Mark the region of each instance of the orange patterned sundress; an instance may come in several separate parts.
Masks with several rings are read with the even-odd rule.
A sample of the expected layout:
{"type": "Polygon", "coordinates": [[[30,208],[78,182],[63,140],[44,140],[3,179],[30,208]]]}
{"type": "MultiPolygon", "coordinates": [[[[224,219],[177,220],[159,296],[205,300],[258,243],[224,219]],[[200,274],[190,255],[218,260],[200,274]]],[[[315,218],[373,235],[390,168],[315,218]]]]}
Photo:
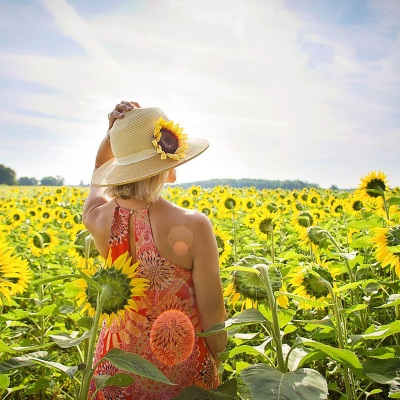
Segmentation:
{"type": "MultiPolygon", "coordinates": [[[[138,354],[155,364],[175,385],[169,385],[136,376],[133,384],[127,387],[110,386],[102,389],[97,395],[96,400],[162,400],[173,399],[186,387],[194,385],[209,389],[217,387],[219,380],[215,362],[206,345],[204,338],[196,336],[202,329],[195,297],[191,270],[176,265],[166,259],[157,249],[154,242],[147,208],[133,211],[122,207],[116,204],[109,243],[113,261],[119,256],[130,250],[129,239],[131,225],[135,236],[136,258],[141,261],[138,270],[139,277],[149,279],[149,287],[144,297],[135,298],[138,305],[138,312],[132,311],[125,313],[125,318],[113,323],[108,327],[104,324],[100,333],[94,361],[98,362],[111,348],[119,348],[127,352],[138,354]]],[[[97,369],[95,375],[107,374],[112,375],[121,372],[108,361],[103,361],[97,369]]],[[[92,380],[91,390],[92,394],[95,388],[92,380]]]]}

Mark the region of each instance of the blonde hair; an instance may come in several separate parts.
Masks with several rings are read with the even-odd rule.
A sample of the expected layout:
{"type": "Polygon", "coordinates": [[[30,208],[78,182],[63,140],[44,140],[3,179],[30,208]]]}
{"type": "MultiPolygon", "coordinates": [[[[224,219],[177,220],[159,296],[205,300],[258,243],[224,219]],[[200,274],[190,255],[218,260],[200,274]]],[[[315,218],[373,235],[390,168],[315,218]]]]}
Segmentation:
{"type": "Polygon", "coordinates": [[[164,184],[166,183],[169,171],[167,170],[155,176],[131,183],[114,186],[112,186],[106,189],[107,194],[113,197],[118,197],[122,199],[134,199],[140,201],[153,201],[159,197],[163,188],[164,184]]]}

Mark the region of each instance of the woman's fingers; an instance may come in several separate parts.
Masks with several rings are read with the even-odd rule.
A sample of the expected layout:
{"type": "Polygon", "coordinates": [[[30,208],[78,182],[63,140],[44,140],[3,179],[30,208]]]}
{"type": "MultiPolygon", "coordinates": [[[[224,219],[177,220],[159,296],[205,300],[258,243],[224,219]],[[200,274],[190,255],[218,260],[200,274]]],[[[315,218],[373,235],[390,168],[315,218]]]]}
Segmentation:
{"type": "Polygon", "coordinates": [[[124,112],[130,111],[134,108],[140,108],[140,105],[136,102],[122,101],[116,105],[113,111],[108,114],[109,124],[109,129],[111,128],[115,120],[124,117],[124,112]]]}

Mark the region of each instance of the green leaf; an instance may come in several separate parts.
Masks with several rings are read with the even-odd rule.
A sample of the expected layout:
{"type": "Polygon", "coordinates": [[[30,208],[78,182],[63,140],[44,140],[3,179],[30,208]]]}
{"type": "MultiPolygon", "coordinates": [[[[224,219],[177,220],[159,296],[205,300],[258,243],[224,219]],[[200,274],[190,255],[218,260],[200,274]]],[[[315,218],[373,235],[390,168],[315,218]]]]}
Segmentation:
{"type": "Polygon", "coordinates": [[[9,346],[1,340],[0,341],[0,352],[9,353],[15,353],[15,350],[9,346]]]}
{"type": "Polygon", "coordinates": [[[59,314],[59,310],[57,304],[52,304],[42,308],[39,312],[35,313],[31,313],[31,315],[44,316],[57,315],[59,314]]]}
{"type": "Polygon", "coordinates": [[[373,325],[369,327],[364,334],[358,335],[351,335],[350,337],[352,341],[356,342],[362,339],[381,340],[390,336],[400,333],[400,320],[397,320],[389,324],[380,326],[377,331],[373,325]]]}
{"type": "Polygon", "coordinates": [[[0,374],[0,390],[2,389],[6,389],[8,387],[10,383],[10,379],[9,379],[8,375],[2,374],[0,374]]]}
{"type": "Polygon", "coordinates": [[[314,341],[310,339],[303,338],[299,338],[299,342],[306,346],[322,351],[327,356],[341,364],[346,366],[354,372],[356,376],[361,377],[362,375],[362,366],[359,360],[355,354],[349,350],[345,349],[340,349],[318,342],[314,341]]]}
{"type": "Polygon", "coordinates": [[[355,229],[360,230],[365,229],[369,229],[381,226],[381,224],[379,220],[377,219],[372,219],[368,220],[364,219],[362,220],[354,221],[350,221],[348,224],[348,228],[351,229],[355,229]]]}
{"type": "Polygon", "coordinates": [[[400,294],[393,294],[388,297],[386,304],[380,306],[374,307],[377,308],[385,308],[393,306],[396,306],[400,304],[400,294]]]}
{"type": "Polygon", "coordinates": [[[81,318],[76,322],[78,326],[86,329],[89,330],[92,328],[94,319],[93,318],[93,317],[86,316],[81,318]]]}
{"type": "Polygon", "coordinates": [[[384,359],[393,359],[398,357],[398,355],[395,348],[391,347],[378,347],[380,348],[364,350],[365,349],[358,349],[358,352],[363,355],[369,358],[384,359]]]}
{"type": "Polygon", "coordinates": [[[76,274],[67,274],[69,275],[64,275],[54,276],[42,279],[32,281],[31,284],[33,285],[37,285],[50,283],[56,281],[69,279],[80,278],[80,275],[76,274]]]}
{"type": "Polygon", "coordinates": [[[350,307],[346,309],[345,310],[346,314],[350,314],[356,312],[366,309],[369,306],[366,304],[357,304],[355,305],[350,307]]]}
{"type": "Polygon", "coordinates": [[[335,329],[336,329],[335,326],[330,317],[326,317],[326,318],[319,320],[294,320],[294,322],[300,323],[304,323],[308,325],[312,325],[316,327],[324,327],[322,328],[329,327],[335,329]]]}
{"type": "Polygon", "coordinates": [[[48,353],[45,351],[38,351],[40,352],[29,353],[22,356],[16,357],[14,357],[1,363],[0,366],[0,373],[19,368],[33,365],[35,363],[31,360],[38,357],[43,358],[47,357],[48,353]]]}
{"type": "Polygon", "coordinates": [[[297,301],[303,303],[301,304],[305,304],[309,305],[313,307],[326,307],[330,305],[330,303],[322,301],[317,300],[313,300],[308,298],[292,294],[292,293],[287,292],[275,291],[274,294],[276,297],[282,295],[284,295],[297,301]]]}
{"type": "MultiPolygon", "coordinates": [[[[278,320],[280,329],[283,329],[288,323],[292,321],[293,318],[296,313],[294,310],[286,309],[278,309],[278,320]]],[[[272,321],[272,314],[271,309],[264,306],[264,304],[260,304],[259,308],[261,312],[268,321],[272,321]]]]}
{"type": "Polygon", "coordinates": [[[116,367],[127,372],[147,378],[155,381],[164,383],[174,385],[156,366],[149,361],[135,354],[125,352],[120,349],[114,348],[105,355],[102,360],[108,360],[116,367]]]}
{"type": "Polygon", "coordinates": [[[308,355],[308,352],[306,351],[302,348],[296,347],[289,353],[288,364],[288,370],[293,371],[297,370],[300,366],[300,364],[304,357],[308,355]]]}
{"type": "Polygon", "coordinates": [[[373,243],[371,241],[371,237],[367,236],[366,236],[355,239],[351,244],[350,242],[350,247],[354,249],[371,248],[373,247],[373,243]]]}
{"type": "Polygon", "coordinates": [[[327,383],[321,374],[315,370],[306,368],[302,368],[292,372],[283,373],[265,364],[255,364],[243,370],[240,374],[245,384],[249,387],[253,400],[264,400],[270,398],[276,400],[312,400],[327,399],[328,393],[327,383]]]}
{"type": "Polygon", "coordinates": [[[342,253],[336,252],[338,253],[332,253],[332,255],[336,255],[346,259],[347,260],[351,261],[352,260],[357,256],[358,252],[356,251],[348,253],[342,253]]]}
{"type": "Polygon", "coordinates": [[[35,362],[46,366],[50,368],[55,369],[62,373],[65,376],[71,379],[73,379],[74,374],[78,371],[78,367],[76,366],[66,366],[60,363],[56,362],[49,361],[37,358],[32,357],[31,359],[35,362]]]}
{"type": "Polygon", "coordinates": [[[50,337],[59,347],[64,348],[68,348],[77,346],[83,341],[91,337],[91,331],[86,331],[84,334],[77,338],[73,337],[70,335],[63,333],[58,334],[50,335],[50,337]]]}
{"type": "Polygon", "coordinates": [[[352,290],[355,288],[356,288],[362,284],[362,281],[356,281],[358,282],[353,282],[336,288],[333,290],[337,293],[339,293],[348,290],[352,290]]]}
{"type": "Polygon", "coordinates": [[[87,283],[87,284],[92,286],[97,289],[100,294],[102,292],[102,288],[100,284],[95,280],[84,273],[82,270],[78,269],[78,271],[80,275],[87,283]]]}
{"type": "Polygon", "coordinates": [[[203,337],[208,336],[227,330],[231,327],[235,326],[239,326],[257,323],[264,323],[269,321],[264,317],[262,313],[256,309],[250,308],[243,311],[235,315],[230,319],[229,319],[224,322],[219,323],[213,326],[207,330],[197,335],[203,337]]]}
{"type": "Polygon", "coordinates": [[[400,386],[400,362],[399,357],[395,359],[387,359],[383,360],[375,359],[370,359],[366,361],[363,365],[364,371],[368,377],[376,382],[389,385],[400,386]]]}
{"type": "Polygon", "coordinates": [[[388,246],[387,249],[389,252],[394,253],[400,253],[400,245],[396,245],[398,246],[388,246]]]}
{"type": "Polygon", "coordinates": [[[233,348],[233,349],[229,351],[229,356],[230,358],[238,354],[242,354],[244,353],[248,355],[253,355],[257,356],[261,355],[265,357],[264,352],[262,349],[248,345],[244,345],[240,346],[237,346],[233,348]]]}
{"type": "Polygon", "coordinates": [[[388,199],[387,202],[389,206],[396,205],[400,205],[400,197],[392,197],[388,199]]]}
{"type": "Polygon", "coordinates": [[[96,383],[96,389],[98,389],[106,386],[110,386],[125,387],[130,385],[134,382],[134,378],[130,375],[125,373],[118,373],[112,376],[108,375],[98,375],[94,376],[94,379],[96,383]]]}
{"type": "Polygon", "coordinates": [[[223,271],[241,271],[245,272],[254,273],[258,275],[260,274],[260,271],[258,269],[250,267],[240,266],[233,266],[229,267],[223,268],[223,271]]]}
{"type": "Polygon", "coordinates": [[[194,400],[192,399],[201,400],[233,400],[236,398],[220,392],[209,390],[211,391],[195,386],[191,386],[186,388],[177,396],[172,400],[194,400]]]}

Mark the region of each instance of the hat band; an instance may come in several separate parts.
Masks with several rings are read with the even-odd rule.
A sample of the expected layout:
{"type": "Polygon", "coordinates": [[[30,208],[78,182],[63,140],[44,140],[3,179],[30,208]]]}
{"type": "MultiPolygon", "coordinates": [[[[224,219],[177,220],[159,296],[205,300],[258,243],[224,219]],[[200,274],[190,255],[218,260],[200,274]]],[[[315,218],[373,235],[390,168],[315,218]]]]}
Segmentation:
{"type": "Polygon", "coordinates": [[[116,163],[117,165],[122,166],[130,164],[148,159],[157,155],[157,152],[153,149],[147,149],[136,153],[127,155],[128,156],[118,157],[116,159],[116,163]]]}

